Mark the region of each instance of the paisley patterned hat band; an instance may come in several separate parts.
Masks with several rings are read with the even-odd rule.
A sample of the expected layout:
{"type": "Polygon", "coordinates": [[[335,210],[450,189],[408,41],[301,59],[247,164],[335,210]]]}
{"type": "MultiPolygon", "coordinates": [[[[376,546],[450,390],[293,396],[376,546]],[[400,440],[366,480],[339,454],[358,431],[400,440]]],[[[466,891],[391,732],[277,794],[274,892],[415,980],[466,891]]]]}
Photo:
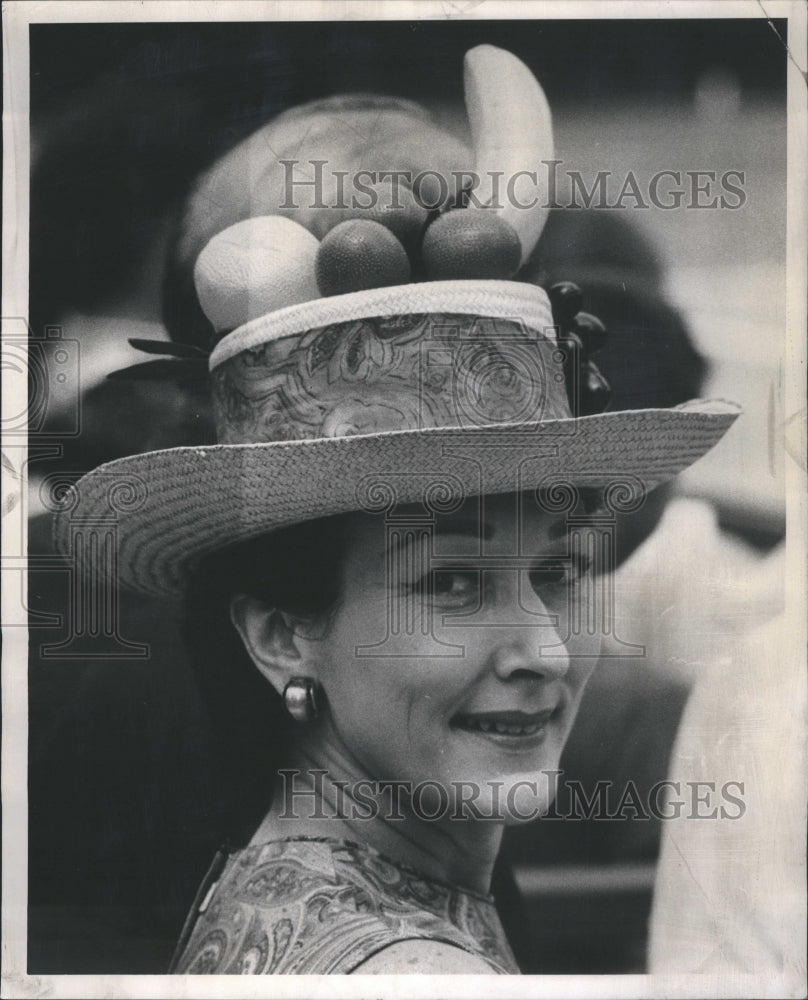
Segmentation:
{"type": "Polygon", "coordinates": [[[566,356],[557,350],[549,301],[542,289],[516,282],[429,282],[351,293],[294,306],[246,324],[221,340],[210,358],[212,396],[218,440],[224,443],[293,440],[440,427],[537,421],[551,417],[569,417],[562,362],[566,356]]]}

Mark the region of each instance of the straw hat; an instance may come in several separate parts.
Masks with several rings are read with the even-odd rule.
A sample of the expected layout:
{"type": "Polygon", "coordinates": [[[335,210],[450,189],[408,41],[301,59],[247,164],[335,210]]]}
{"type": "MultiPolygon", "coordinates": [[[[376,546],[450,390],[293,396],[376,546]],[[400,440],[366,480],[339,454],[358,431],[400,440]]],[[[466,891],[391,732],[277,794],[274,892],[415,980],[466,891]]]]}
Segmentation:
{"type": "Polygon", "coordinates": [[[547,217],[540,164],[553,156],[550,116],[544,93],[526,66],[507,52],[482,45],[465,55],[465,92],[473,149],[430,122],[423,110],[406,102],[362,96],[325,100],[282,115],[235,148],[200,179],[182,221],[176,252],[179,273],[192,274],[196,307],[201,307],[209,342],[138,345],[171,357],[137,366],[136,375],[155,377],[208,370],[218,444],[200,447],[180,447],[119,459],[92,471],[67,492],[56,520],[57,545],[69,554],[75,525],[114,519],[118,539],[117,578],[126,585],[150,594],[179,594],[196,559],[235,542],[304,520],[360,509],[383,511],[412,502],[447,511],[467,496],[531,490],[563,480],[592,486],[632,477],[646,490],[674,476],[705,454],[725,433],[740,411],[731,402],[695,400],[675,408],[605,412],[609,385],[591,360],[605,333],[595,318],[582,313],[574,285],[546,290],[515,279],[532,252],[547,217]],[[525,187],[506,198],[501,185],[534,171],[536,207],[525,210],[525,187]],[[473,170],[478,184],[457,199],[449,184],[473,170]]]}

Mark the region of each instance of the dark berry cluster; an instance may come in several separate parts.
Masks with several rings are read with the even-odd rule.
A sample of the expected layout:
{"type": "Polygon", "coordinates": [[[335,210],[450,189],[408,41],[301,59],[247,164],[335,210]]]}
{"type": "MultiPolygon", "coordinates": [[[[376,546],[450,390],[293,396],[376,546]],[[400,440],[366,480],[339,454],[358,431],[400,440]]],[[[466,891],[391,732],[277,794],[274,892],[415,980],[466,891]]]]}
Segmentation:
{"type": "Polygon", "coordinates": [[[548,290],[554,322],[558,328],[558,344],[566,353],[564,368],[567,391],[573,416],[588,416],[601,413],[607,408],[611,395],[611,386],[590,357],[602,348],[606,338],[606,330],[602,322],[593,315],[582,311],[583,296],[580,288],[572,282],[566,281],[554,284],[548,290]]]}

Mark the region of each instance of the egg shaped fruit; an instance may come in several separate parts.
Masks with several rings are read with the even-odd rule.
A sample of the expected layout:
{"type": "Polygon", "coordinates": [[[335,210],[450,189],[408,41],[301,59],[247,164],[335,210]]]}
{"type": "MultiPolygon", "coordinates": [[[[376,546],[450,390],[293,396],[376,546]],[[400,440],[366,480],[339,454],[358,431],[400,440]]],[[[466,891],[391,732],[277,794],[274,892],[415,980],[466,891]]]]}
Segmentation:
{"type": "Polygon", "coordinates": [[[422,246],[423,262],[427,277],[431,280],[476,279],[508,279],[513,277],[519,269],[522,251],[518,235],[512,227],[491,210],[455,209],[437,218],[426,230],[422,246]]]}
{"type": "Polygon", "coordinates": [[[285,307],[319,298],[315,270],[319,241],[298,222],[279,216],[254,217],[235,224],[213,237],[198,256],[194,270],[194,279],[201,308],[217,332],[229,331],[263,315],[285,307]]]}
{"type": "Polygon", "coordinates": [[[380,223],[365,219],[351,219],[340,223],[327,233],[320,245],[316,262],[316,278],[320,293],[325,296],[408,283],[410,276],[410,263],[404,247],[390,229],[380,223]]]}

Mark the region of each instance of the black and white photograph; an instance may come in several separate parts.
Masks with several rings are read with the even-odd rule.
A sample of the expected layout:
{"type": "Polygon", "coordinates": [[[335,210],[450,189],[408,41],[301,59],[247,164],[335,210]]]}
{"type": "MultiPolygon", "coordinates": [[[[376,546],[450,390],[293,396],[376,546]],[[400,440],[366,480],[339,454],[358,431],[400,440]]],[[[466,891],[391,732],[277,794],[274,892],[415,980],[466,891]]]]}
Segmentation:
{"type": "Polygon", "coordinates": [[[807,6],[784,0],[662,2],[113,2],[10,3],[3,4],[2,619],[2,997],[806,997],[806,971],[806,310],[808,141],[807,6]]]}

